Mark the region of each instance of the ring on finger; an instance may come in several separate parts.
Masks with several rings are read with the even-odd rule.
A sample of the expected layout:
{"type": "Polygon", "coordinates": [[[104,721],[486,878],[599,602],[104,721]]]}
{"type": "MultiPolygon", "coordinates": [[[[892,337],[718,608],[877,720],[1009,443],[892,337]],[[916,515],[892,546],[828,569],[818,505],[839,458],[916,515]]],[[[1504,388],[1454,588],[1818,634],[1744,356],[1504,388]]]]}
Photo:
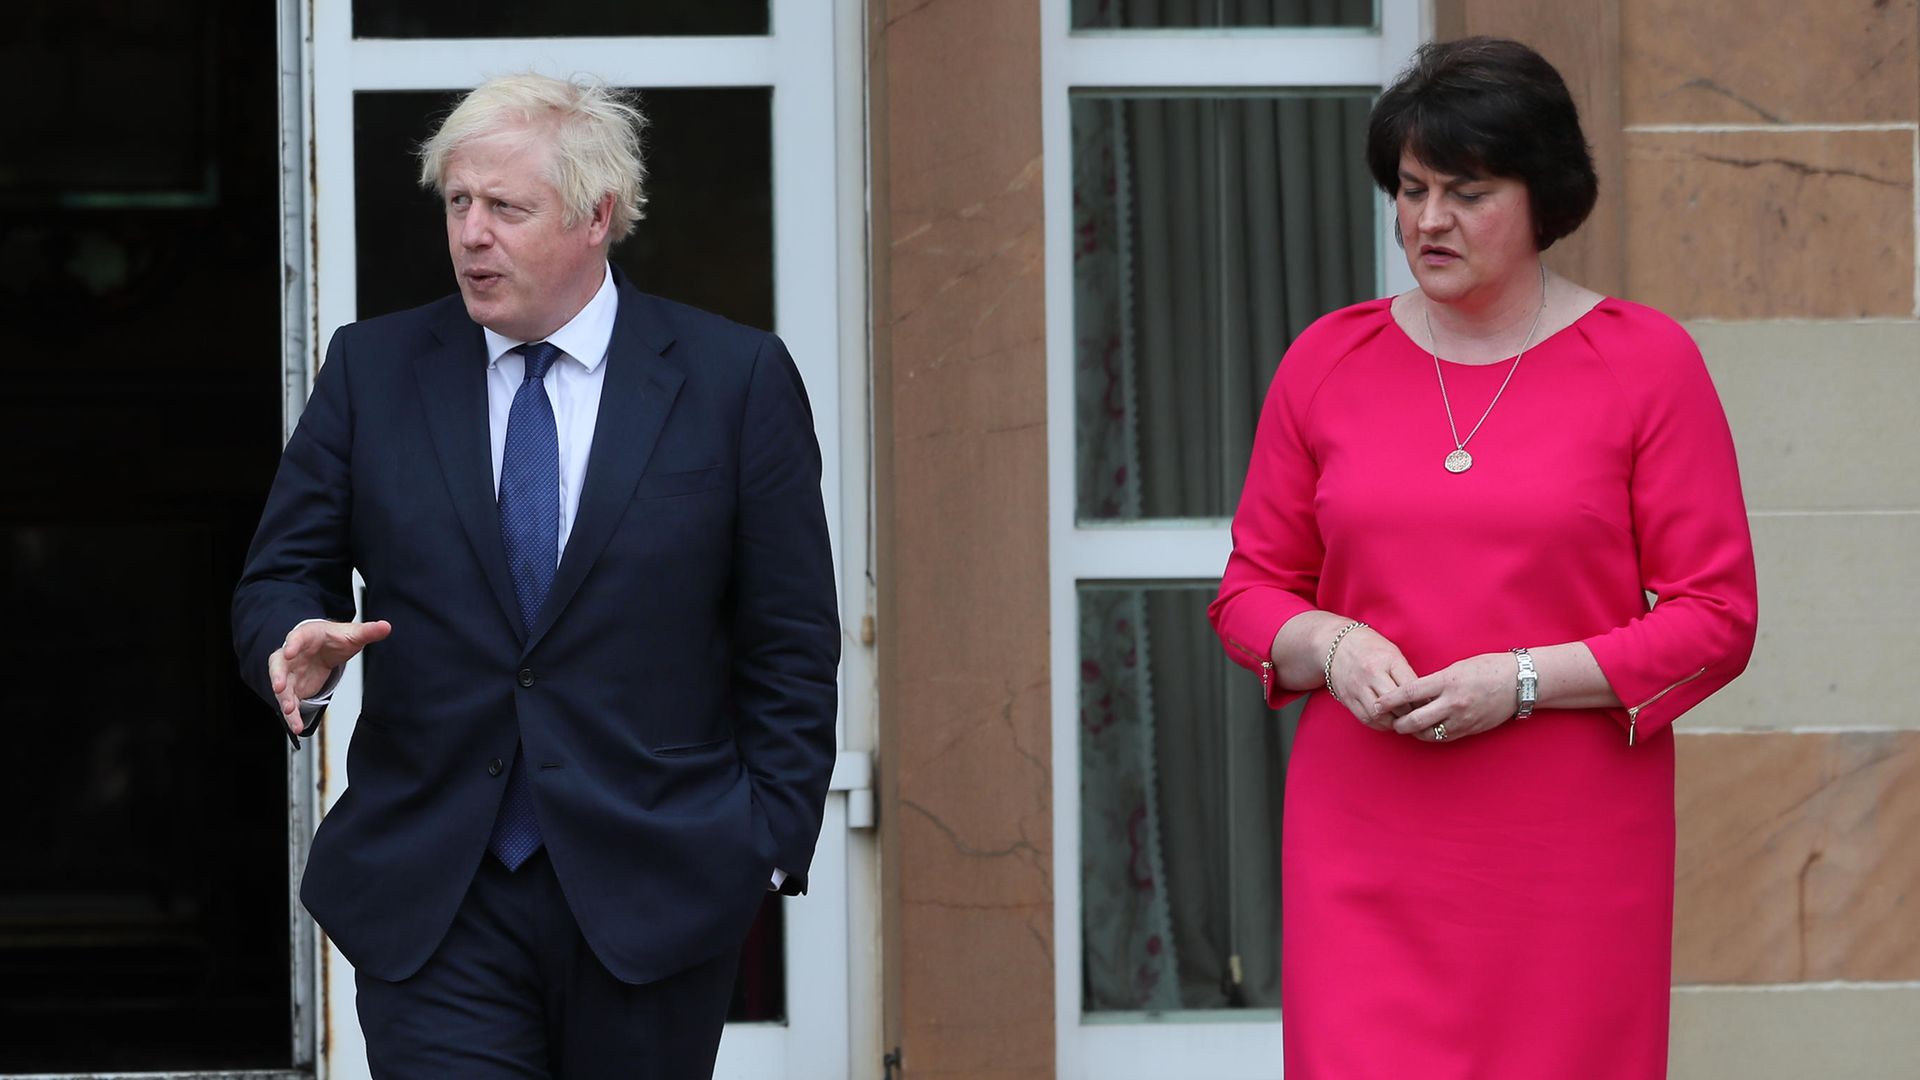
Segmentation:
{"type": "Polygon", "coordinates": [[[1445,724],[1443,722],[1434,725],[1430,730],[1433,737],[1433,741],[1438,742],[1444,741],[1448,738],[1445,724]]]}

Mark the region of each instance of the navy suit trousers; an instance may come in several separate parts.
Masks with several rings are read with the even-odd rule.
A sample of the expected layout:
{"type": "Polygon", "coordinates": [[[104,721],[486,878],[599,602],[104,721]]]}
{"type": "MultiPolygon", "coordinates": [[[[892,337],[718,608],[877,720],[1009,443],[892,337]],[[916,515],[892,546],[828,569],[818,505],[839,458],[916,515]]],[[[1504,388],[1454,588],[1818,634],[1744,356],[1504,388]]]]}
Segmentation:
{"type": "Polygon", "coordinates": [[[470,1080],[684,1080],[711,1076],[739,962],[739,943],[686,971],[640,986],[621,982],[593,954],[572,915],[544,849],[514,872],[487,855],[446,936],[420,972],[395,983],[357,972],[358,1011],[375,1080],[454,1077],[470,1080]]]}

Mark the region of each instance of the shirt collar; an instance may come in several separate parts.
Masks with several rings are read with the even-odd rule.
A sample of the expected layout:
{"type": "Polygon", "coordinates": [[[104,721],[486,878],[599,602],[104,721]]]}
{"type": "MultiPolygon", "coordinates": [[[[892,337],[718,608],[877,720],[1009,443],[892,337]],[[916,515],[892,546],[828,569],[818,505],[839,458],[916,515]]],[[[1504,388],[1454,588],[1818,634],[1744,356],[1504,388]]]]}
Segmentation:
{"type": "MultiPolygon", "coordinates": [[[[545,339],[592,372],[604,359],[609,347],[614,325],[618,299],[609,265],[599,289],[583,308],[568,322],[545,339]]],[[[526,342],[501,335],[483,326],[489,368],[495,367],[502,356],[526,342]]]]}

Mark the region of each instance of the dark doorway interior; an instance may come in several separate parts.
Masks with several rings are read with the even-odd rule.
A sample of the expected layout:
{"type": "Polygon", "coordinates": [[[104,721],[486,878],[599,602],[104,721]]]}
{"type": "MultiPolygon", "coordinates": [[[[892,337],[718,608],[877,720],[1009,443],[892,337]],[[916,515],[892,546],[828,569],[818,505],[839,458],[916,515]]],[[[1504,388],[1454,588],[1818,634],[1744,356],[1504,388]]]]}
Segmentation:
{"type": "Polygon", "coordinates": [[[0,354],[0,594],[7,627],[0,707],[8,770],[0,789],[0,1073],[203,1069],[284,1065],[291,1061],[284,737],[232,673],[226,603],[280,447],[280,287],[275,5],[229,0],[177,0],[162,6],[110,0],[31,1],[11,8],[0,60],[31,98],[0,113],[0,294],[10,334],[0,354]]]}

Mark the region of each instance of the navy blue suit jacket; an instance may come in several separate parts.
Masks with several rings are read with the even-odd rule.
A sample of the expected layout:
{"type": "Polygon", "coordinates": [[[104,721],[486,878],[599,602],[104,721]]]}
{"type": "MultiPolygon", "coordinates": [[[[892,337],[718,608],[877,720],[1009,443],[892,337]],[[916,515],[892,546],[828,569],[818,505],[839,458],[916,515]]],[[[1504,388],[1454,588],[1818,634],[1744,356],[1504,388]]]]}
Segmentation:
{"type": "Polygon", "coordinates": [[[350,571],[364,575],[363,618],[390,620],[392,636],[364,651],[364,704],[348,752],[348,787],[315,834],[300,896],[356,969],[392,981],[418,971],[442,938],[483,857],[516,743],[523,744],[536,811],[555,872],[586,940],[613,975],[633,984],[663,978],[739,944],[778,866],[803,886],[818,833],[833,758],[839,631],[831,553],[819,486],[821,463],[803,383],[779,338],[639,292],[618,274],[618,310],[583,493],[550,593],[530,634],[521,626],[500,534],[490,460],[484,338],[458,297],[339,329],[277,474],[234,601],[235,642],[243,677],[268,701],[267,658],[303,618],[351,619],[350,571]]]}

